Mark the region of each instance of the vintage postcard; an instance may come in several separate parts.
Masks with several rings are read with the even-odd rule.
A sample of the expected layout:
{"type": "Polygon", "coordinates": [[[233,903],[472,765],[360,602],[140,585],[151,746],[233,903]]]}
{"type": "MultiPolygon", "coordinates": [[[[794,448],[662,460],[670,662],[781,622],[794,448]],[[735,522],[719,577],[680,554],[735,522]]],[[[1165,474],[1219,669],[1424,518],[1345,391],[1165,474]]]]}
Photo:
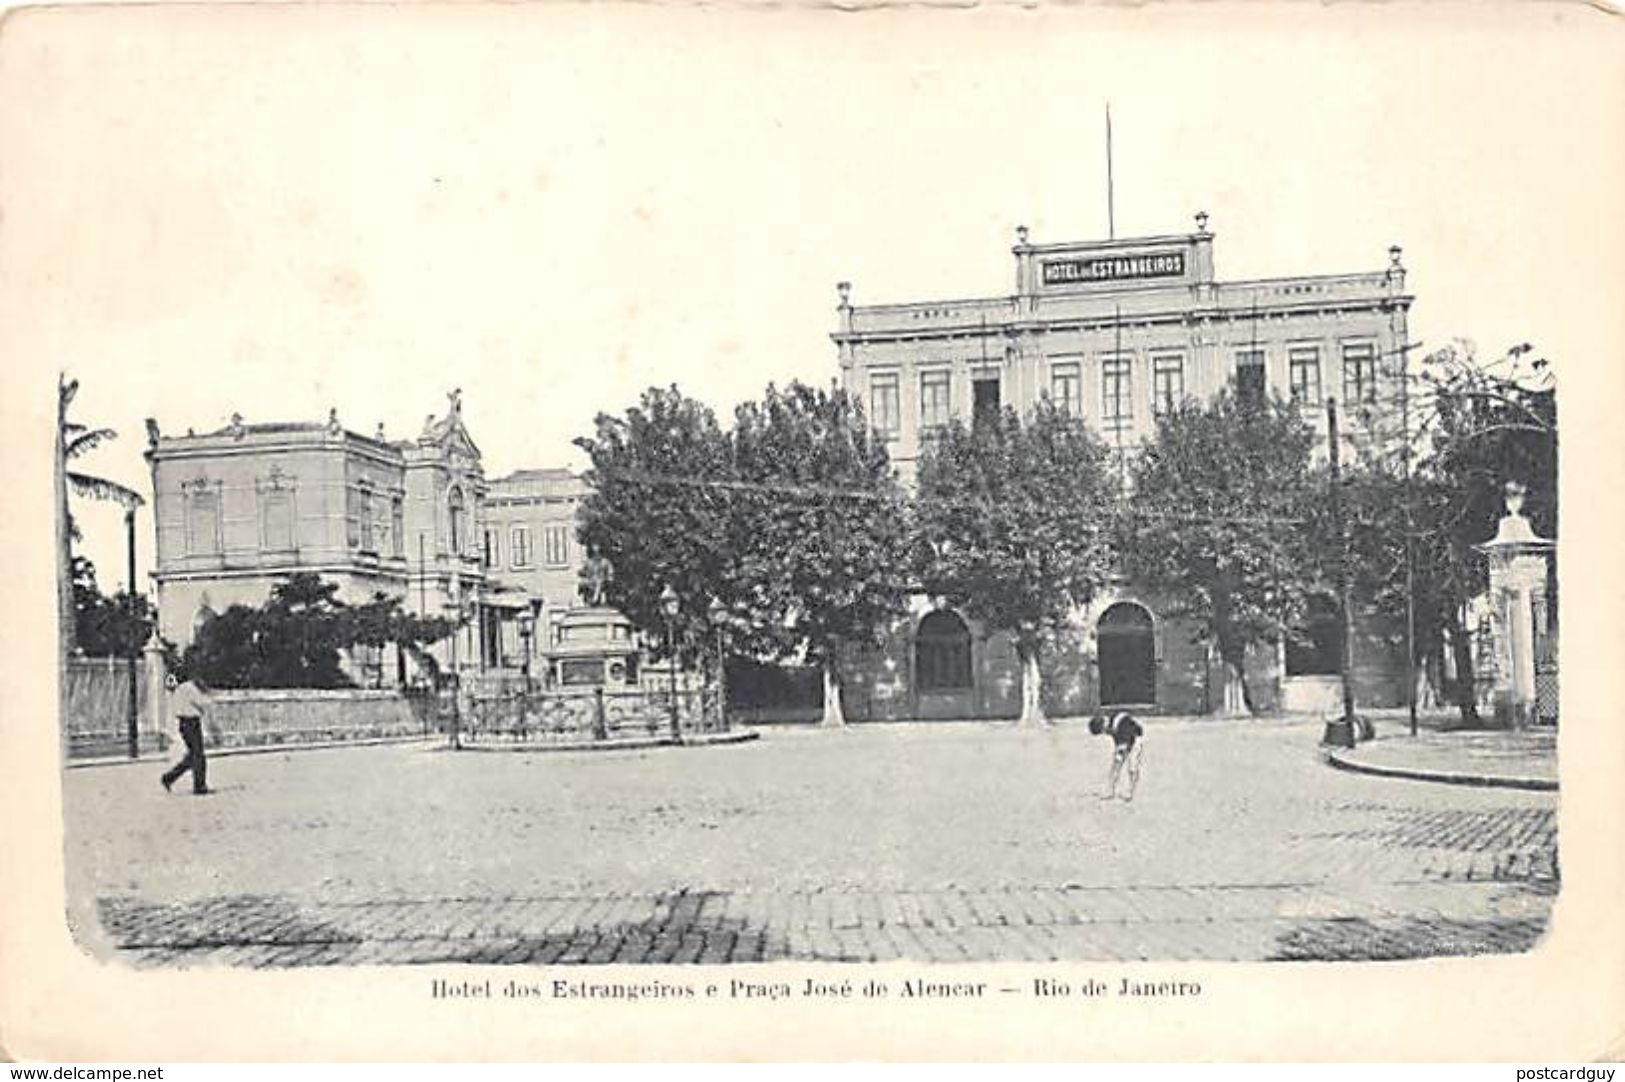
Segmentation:
{"type": "Polygon", "coordinates": [[[1578,1060],[1618,1058],[1625,1026],[1617,499],[1625,281],[1625,35],[1619,14],[1584,4],[863,7],[470,4],[72,5],[13,9],[0,25],[0,341],[12,583],[0,759],[11,798],[0,927],[0,1042],[19,1059],[1578,1060]]]}

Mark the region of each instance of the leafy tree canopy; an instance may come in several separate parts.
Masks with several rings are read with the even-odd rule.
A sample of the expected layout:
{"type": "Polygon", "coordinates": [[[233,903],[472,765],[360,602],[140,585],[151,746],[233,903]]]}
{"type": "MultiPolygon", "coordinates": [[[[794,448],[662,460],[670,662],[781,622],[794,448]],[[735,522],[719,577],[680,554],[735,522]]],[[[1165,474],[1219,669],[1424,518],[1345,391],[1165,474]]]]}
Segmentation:
{"type": "Polygon", "coordinates": [[[1024,657],[1038,650],[1043,632],[1066,626],[1076,608],[1088,604],[1113,571],[1110,524],[1116,492],[1107,449],[1080,420],[1056,408],[1046,398],[1025,424],[1012,409],[969,426],[951,424],[928,450],[921,464],[916,509],[921,577],[926,590],[963,609],[990,628],[1014,632],[1024,657]]]}
{"type": "Polygon", "coordinates": [[[663,651],[666,620],[661,595],[668,586],[677,594],[679,644],[692,642],[703,632],[710,603],[733,574],[732,494],[718,484],[736,480],[728,441],[710,408],[672,388],[651,388],[623,417],[599,414],[594,436],[576,440],[592,461],[586,478],[591,490],[581,506],[578,539],[596,561],[606,562],[611,573],[596,573],[591,588],[603,603],[618,609],[663,651]]]}
{"type": "Polygon", "coordinates": [[[97,583],[95,568],[89,559],[75,556],[73,560],[73,599],[77,649],[82,654],[93,657],[130,657],[138,655],[151,636],[155,625],[155,611],[146,595],[132,595],[122,590],[110,597],[102,593],[97,583]]]}
{"type": "Polygon", "coordinates": [[[1302,620],[1308,594],[1326,585],[1315,562],[1308,526],[1312,504],[1326,492],[1315,484],[1310,458],[1316,437],[1296,405],[1277,398],[1257,399],[1226,389],[1206,403],[1189,402],[1159,418],[1156,432],[1132,464],[1133,493],[1124,523],[1122,559],[1127,575],[1167,600],[1169,613],[1195,620],[1203,640],[1214,643],[1245,703],[1253,705],[1244,670],[1246,650],[1254,644],[1279,640],[1282,627],[1302,620]]]}
{"type": "Polygon", "coordinates": [[[234,605],[206,621],[181,658],[184,670],[202,677],[212,686],[231,688],[335,688],[352,686],[341,663],[341,652],[359,646],[382,646],[393,642],[412,649],[448,636],[455,628],[449,620],[414,616],[403,612],[399,599],[380,594],[365,604],[349,606],[337,597],[337,584],[322,581],[315,573],[299,572],[276,584],[268,601],[260,607],[234,605]]]}
{"type": "Polygon", "coordinates": [[[840,642],[872,639],[880,627],[904,610],[904,585],[897,559],[908,543],[903,497],[895,483],[883,441],[871,438],[857,402],[842,390],[825,391],[794,383],[782,391],[770,386],[761,400],[740,405],[731,439],[737,476],[742,483],[733,502],[737,562],[721,594],[757,633],[753,644],[762,653],[782,658],[803,654],[814,663],[832,667],[840,642]]]}
{"type": "Polygon", "coordinates": [[[708,655],[714,633],[722,631],[735,651],[767,658],[806,657],[831,671],[841,642],[871,637],[879,625],[902,609],[904,589],[895,562],[907,543],[903,504],[882,443],[870,437],[858,403],[845,393],[794,383],[739,406],[732,430],[724,430],[711,410],[671,387],[651,389],[623,416],[600,415],[594,436],[577,442],[593,461],[578,536],[592,554],[583,574],[583,594],[619,608],[664,653],[667,621],[663,596],[668,586],[677,596],[676,650],[690,657],[708,655]]]}

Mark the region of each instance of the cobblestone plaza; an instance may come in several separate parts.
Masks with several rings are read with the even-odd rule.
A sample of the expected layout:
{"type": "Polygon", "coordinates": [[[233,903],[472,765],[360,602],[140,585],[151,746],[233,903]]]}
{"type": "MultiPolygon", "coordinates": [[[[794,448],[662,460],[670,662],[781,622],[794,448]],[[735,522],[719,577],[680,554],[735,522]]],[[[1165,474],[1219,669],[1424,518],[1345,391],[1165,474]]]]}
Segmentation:
{"type": "Polygon", "coordinates": [[[917,960],[922,961],[1225,960],[1399,958],[1527,950],[1542,934],[1557,891],[1555,794],[1452,786],[1343,773],[1321,762],[1318,723],[1166,721],[1150,724],[1144,785],[1134,803],[1099,799],[1109,749],[1073,722],[1038,731],[980,722],[856,727],[842,731],[770,730],[752,744],[589,753],[448,752],[434,745],[404,745],[223,757],[211,772],[218,794],[200,799],[164,793],[152,765],[73,768],[64,775],[70,905],[82,942],[139,966],[216,964],[272,966],[449,962],[580,963],[917,960]]]}

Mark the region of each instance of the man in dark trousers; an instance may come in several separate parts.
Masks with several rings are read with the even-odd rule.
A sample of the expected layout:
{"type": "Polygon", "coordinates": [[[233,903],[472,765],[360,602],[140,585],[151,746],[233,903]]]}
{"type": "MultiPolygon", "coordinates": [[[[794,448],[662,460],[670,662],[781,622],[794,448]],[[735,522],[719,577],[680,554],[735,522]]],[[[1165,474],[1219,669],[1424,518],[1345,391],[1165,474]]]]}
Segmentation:
{"type": "Polygon", "coordinates": [[[205,696],[206,689],[199,678],[191,676],[183,682],[178,681],[175,674],[171,673],[166,680],[170,713],[176,720],[187,753],[176,765],[162,775],[162,783],[166,791],[170,791],[175,781],[188,771],[192,773],[193,793],[198,796],[210,793],[206,778],[206,761],[203,738],[202,720],[207,706],[205,696]]]}
{"type": "Polygon", "coordinates": [[[1114,749],[1107,790],[1100,799],[1112,799],[1118,795],[1119,781],[1126,766],[1128,782],[1124,801],[1132,801],[1140,779],[1143,756],[1143,727],[1129,712],[1119,711],[1109,716],[1098,714],[1091,718],[1089,725],[1090,732],[1095,735],[1109,735],[1113,739],[1114,749]]]}

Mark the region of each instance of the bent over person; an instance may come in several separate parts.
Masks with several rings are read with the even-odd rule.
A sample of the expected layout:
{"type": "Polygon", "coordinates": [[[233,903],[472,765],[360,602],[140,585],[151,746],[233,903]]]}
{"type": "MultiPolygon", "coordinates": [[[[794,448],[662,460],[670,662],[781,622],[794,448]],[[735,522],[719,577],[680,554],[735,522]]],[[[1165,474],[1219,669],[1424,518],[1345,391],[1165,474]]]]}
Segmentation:
{"type": "Polygon", "coordinates": [[[202,723],[206,705],[204,694],[205,689],[197,679],[189,677],[185,682],[178,682],[175,674],[170,674],[165,682],[169,692],[169,706],[171,715],[175,718],[186,750],[185,756],[162,776],[162,783],[166,791],[171,789],[175,781],[188,771],[192,773],[193,793],[199,795],[211,792],[207,785],[202,723]]]}
{"type": "Polygon", "coordinates": [[[1127,767],[1127,789],[1124,801],[1132,801],[1140,779],[1143,759],[1143,728],[1133,716],[1124,710],[1108,716],[1096,714],[1090,721],[1089,728],[1093,735],[1110,735],[1114,743],[1113,757],[1106,790],[1100,798],[1109,800],[1118,795],[1120,779],[1127,767]]]}

